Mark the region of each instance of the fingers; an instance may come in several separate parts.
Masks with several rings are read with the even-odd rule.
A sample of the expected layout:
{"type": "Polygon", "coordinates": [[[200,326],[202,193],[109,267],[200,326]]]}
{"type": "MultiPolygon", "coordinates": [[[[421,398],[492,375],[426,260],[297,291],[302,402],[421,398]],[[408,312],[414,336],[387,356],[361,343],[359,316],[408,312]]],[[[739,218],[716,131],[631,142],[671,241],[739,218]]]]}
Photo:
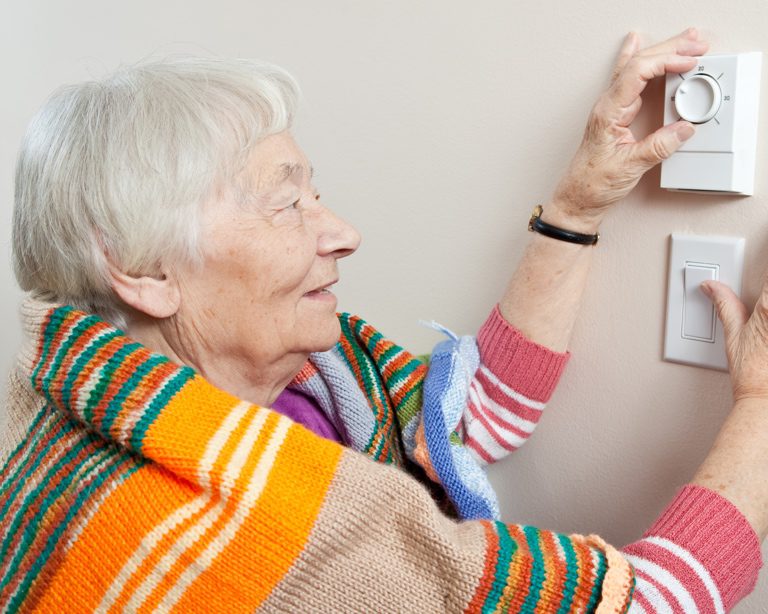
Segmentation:
{"type": "Polygon", "coordinates": [[[696,59],[688,56],[672,54],[660,54],[650,56],[636,55],[630,60],[608,91],[608,99],[619,109],[630,106],[642,92],[651,79],[662,76],[668,72],[684,73],[696,66],[696,59]]]}
{"type": "Polygon", "coordinates": [[[703,55],[707,52],[709,47],[708,43],[700,38],[700,34],[696,28],[689,28],[678,34],[664,41],[640,51],[639,54],[649,56],[663,54],[672,54],[692,56],[696,56],[703,55]]]}
{"type": "Polygon", "coordinates": [[[730,287],[720,282],[714,281],[707,281],[701,284],[701,289],[710,299],[713,303],[718,316],[722,323],[725,336],[726,344],[739,333],[749,318],[749,311],[730,287]]]}
{"type": "Polygon", "coordinates": [[[700,38],[698,31],[694,28],[690,28],[665,41],[644,49],[639,49],[639,36],[633,32],[629,33],[624,42],[615,65],[609,97],[620,108],[630,106],[641,93],[650,79],[661,76],[667,72],[686,72],[695,66],[694,57],[705,54],[709,47],[708,43],[700,38]]]}
{"type": "Polygon", "coordinates": [[[692,124],[684,121],[679,121],[663,127],[652,133],[636,144],[630,158],[630,163],[636,163],[643,173],[662,161],[668,158],[687,140],[696,132],[692,124]]]}
{"type": "Polygon", "coordinates": [[[630,32],[625,38],[619,53],[617,60],[615,64],[611,81],[615,81],[630,59],[639,51],[640,47],[639,36],[634,32],[630,32]]]}

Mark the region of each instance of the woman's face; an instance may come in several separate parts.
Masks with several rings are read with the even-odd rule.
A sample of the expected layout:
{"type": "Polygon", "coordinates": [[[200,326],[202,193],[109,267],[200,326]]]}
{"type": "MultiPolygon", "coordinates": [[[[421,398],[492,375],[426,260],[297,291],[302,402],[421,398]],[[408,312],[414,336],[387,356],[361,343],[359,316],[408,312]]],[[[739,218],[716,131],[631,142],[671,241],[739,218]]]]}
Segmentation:
{"type": "Polygon", "coordinates": [[[312,183],[310,164],[290,134],[284,132],[265,138],[255,149],[244,176],[250,195],[243,200],[227,195],[203,207],[201,232],[202,269],[180,276],[182,303],[179,315],[192,325],[195,335],[218,351],[246,357],[256,365],[261,361],[276,361],[281,355],[327,350],[339,339],[340,330],[336,315],[337,300],[329,287],[339,279],[337,260],[353,253],[359,245],[360,236],[354,228],[337,217],[323,205],[312,183]]]}

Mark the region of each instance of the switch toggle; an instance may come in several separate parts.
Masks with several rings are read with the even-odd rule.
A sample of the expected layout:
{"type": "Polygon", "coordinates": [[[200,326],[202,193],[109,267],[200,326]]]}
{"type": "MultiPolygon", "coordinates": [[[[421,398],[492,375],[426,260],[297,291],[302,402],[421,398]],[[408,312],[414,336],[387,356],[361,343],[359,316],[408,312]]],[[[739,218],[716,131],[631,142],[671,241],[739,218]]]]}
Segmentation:
{"type": "Polygon", "coordinates": [[[682,337],[686,339],[715,343],[715,316],[714,307],[710,299],[704,295],[700,288],[702,282],[708,280],[718,280],[719,265],[691,262],[686,262],[684,272],[684,290],[682,328],[682,337]]]}
{"type": "Polygon", "coordinates": [[[745,240],[739,237],[701,236],[674,233],[671,237],[671,248],[669,264],[666,323],[663,358],[669,361],[723,370],[728,368],[722,325],[716,316],[712,303],[699,287],[701,283],[708,280],[716,280],[731,287],[736,294],[740,294],[745,240]]]}

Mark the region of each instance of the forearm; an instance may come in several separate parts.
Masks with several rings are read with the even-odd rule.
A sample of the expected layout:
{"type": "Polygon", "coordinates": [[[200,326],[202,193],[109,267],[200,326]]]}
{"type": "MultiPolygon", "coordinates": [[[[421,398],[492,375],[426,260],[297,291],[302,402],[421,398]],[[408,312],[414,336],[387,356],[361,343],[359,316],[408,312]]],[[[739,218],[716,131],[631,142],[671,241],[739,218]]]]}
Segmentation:
{"type": "MultiPolygon", "coordinates": [[[[499,305],[502,316],[531,340],[561,353],[567,349],[582,297],[595,247],[570,243],[534,233],[499,305]]],[[[580,233],[597,233],[597,221],[593,219],[589,221],[564,213],[565,207],[556,201],[544,206],[542,221],[580,233]]]]}
{"type": "Polygon", "coordinates": [[[768,400],[755,398],[738,400],[722,428],[712,449],[693,479],[693,483],[709,488],[731,501],[744,515],[762,541],[768,533],[768,452],[768,437],[756,437],[755,433],[768,433],[768,400]]]}

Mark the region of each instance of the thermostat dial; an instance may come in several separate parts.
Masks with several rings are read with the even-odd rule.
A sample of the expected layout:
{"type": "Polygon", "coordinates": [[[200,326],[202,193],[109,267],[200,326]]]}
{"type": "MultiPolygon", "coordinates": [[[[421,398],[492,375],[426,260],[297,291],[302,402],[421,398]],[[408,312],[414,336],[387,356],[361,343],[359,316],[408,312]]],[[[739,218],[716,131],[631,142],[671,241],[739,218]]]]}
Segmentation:
{"type": "Polygon", "coordinates": [[[687,78],[677,87],[674,100],[675,109],[681,118],[692,123],[701,124],[710,120],[718,113],[722,100],[722,91],[717,81],[708,74],[698,73],[687,78]]]}

